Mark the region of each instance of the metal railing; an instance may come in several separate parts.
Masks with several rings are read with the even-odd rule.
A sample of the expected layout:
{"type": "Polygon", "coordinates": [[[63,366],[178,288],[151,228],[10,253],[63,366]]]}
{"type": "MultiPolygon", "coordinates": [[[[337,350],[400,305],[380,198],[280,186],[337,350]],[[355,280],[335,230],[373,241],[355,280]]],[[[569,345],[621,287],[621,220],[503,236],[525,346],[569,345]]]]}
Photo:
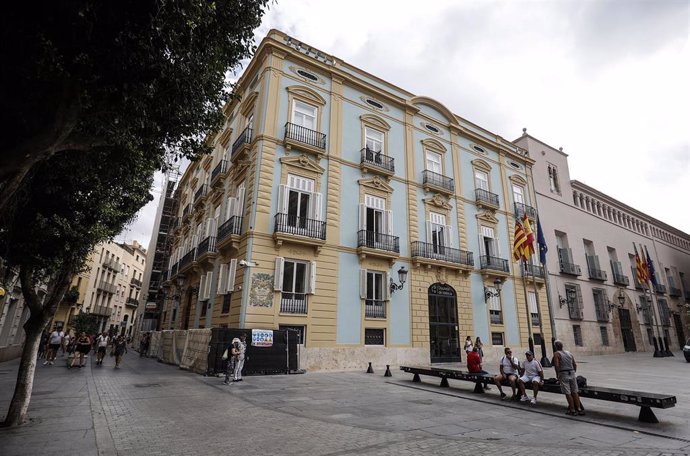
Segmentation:
{"type": "Polygon", "coordinates": [[[423,180],[423,184],[427,184],[442,188],[454,193],[455,188],[453,179],[434,172],[427,170],[422,171],[423,180]]]}
{"type": "Polygon", "coordinates": [[[243,217],[239,216],[233,216],[221,225],[218,229],[217,244],[222,242],[232,235],[239,235],[241,231],[243,217]]]}
{"type": "Polygon", "coordinates": [[[226,164],[227,164],[226,160],[221,160],[215,167],[212,172],[211,177],[211,184],[215,183],[215,182],[220,175],[226,171],[226,164]]]}
{"type": "Polygon", "coordinates": [[[358,247],[365,247],[382,250],[390,251],[398,253],[400,252],[399,241],[399,237],[375,232],[376,231],[362,230],[358,230],[358,247]]]}
{"type": "Polygon", "coordinates": [[[306,315],[308,310],[307,305],[307,295],[303,293],[299,293],[281,292],[280,313],[301,314],[306,315]]]}
{"type": "Polygon", "coordinates": [[[199,243],[197,250],[197,258],[199,258],[203,255],[209,253],[216,253],[216,236],[208,236],[199,243]]]}
{"type": "Polygon", "coordinates": [[[411,244],[411,257],[420,257],[444,261],[471,266],[474,266],[473,253],[471,252],[461,250],[425,242],[417,241],[413,241],[411,244]]]}
{"type": "Polygon", "coordinates": [[[526,263],[521,263],[522,273],[523,277],[529,276],[533,276],[541,278],[545,278],[543,266],[529,263],[525,264],[526,263]]]}
{"type": "Polygon", "coordinates": [[[135,278],[132,278],[130,282],[130,284],[135,286],[141,288],[142,285],[142,281],[135,278]]]}
{"type": "Polygon", "coordinates": [[[110,259],[104,260],[102,264],[104,268],[106,268],[110,269],[116,273],[120,273],[122,265],[117,261],[113,258],[108,258],[110,259]]]}
{"type": "Polygon", "coordinates": [[[288,122],[285,125],[285,138],[325,150],[326,148],[326,134],[316,131],[288,122]]]}
{"type": "Polygon", "coordinates": [[[484,189],[479,188],[475,190],[476,202],[486,204],[498,208],[500,204],[499,201],[499,196],[484,189]]]}
{"type": "Polygon", "coordinates": [[[627,276],[617,273],[614,270],[613,275],[613,280],[614,284],[626,286],[630,285],[629,284],[629,279],[627,276]]]}
{"type": "Polygon", "coordinates": [[[380,151],[374,151],[368,148],[361,149],[361,164],[365,164],[369,165],[394,173],[395,169],[394,162],[394,158],[386,156],[380,151]]]}
{"type": "Polygon", "coordinates": [[[532,326],[538,326],[542,325],[540,323],[539,315],[534,313],[532,313],[531,316],[531,322],[532,326]]]}
{"type": "Polygon", "coordinates": [[[201,198],[207,194],[207,186],[208,185],[204,184],[199,187],[195,193],[194,200],[194,204],[196,205],[201,199],[201,198]]]}
{"type": "Polygon", "coordinates": [[[107,282],[102,280],[103,281],[100,281],[97,287],[97,289],[103,291],[107,293],[114,294],[117,290],[117,289],[116,285],[107,282]]]}
{"type": "Polygon", "coordinates": [[[525,203],[514,202],[514,209],[516,217],[520,219],[526,214],[529,219],[534,221],[537,217],[537,212],[535,208],[531,206],[524,204],[525,203]]]}
{"type": "Polygon", "coordinates": [[[579,265],[574,264],[563,261],[560,261],[559,264],[560,268],[560,272],[566,274],[578,276],[581,275],[581,269],[579,265]]]}
{"type": "Polygon", "coordinates": [[[253,129],[249,127],[246,127],[239,136],[234,142],[232,146],[231,153],[231,158],[234,158],[237,151],[245,144],[250,143],[252,139],[253,129]]]}
{"type": "Polygon", "coordinates": [[[662,284],[657,282],[657,283],[654,287],[655,292],[659,294],[665,294],[667,290],[665,285],[662,284]]]}
{"type": "Polygon", "coordinates": [[[493,324],[503,324],[502,312],[497,310],[490,310],[490,323],[493,324]]]}
{"type": "Polygon", "coordinates": [[[381,300],[377,300],[367,299],[365,302],[365,317],[370,318],[386,318],[386,301],[381,300]]]}
{"type": "Polygon", "coordinates": [[[111,316],[112,312],[112,309],[106,306],[99,305],[101,306],[96,306],[92,307],[89,313],[93,315],[102,316],[111,316]]]}
{"type": "Polygon", "coordinates": [[[588,266],[589,279],[590,278],[591,279],[604,281],[607,280],[607,276],[606,271],[588,266]]]}
{"type": "Polygon", "coordinates": [[[190,204],[187,204],[183,209],[182,217],[184,218],[188,216],[190,212],[190,204]]]}
{"type": "Polygon", "coordinates": [[[183,256],[181,260],[179,262],[179,270],[181,270],[186,267],[190,265],[195,260],[196,256],[196,248],[192,248],[187,254],[183,256]]]}
{"type": "Polygon", "coordinates": [[[132,297],[128,298],[127,299],[125,303],[125,304],[132,307],[138,307],[139,304],[137,299],[135,298],[130,298],[132,297]]]}
{"type": "Polygon", "coordinates": [[[326,240],[326,222],[284,213],[278,213],[275,217],[274,231],[278,233],[286,233],[317,239],[326,240]]]}
{"type": "Polygon", "coordinates": [[[508,260],[502,258],[485,255],[481,255],[480,258],[480,265],[481,269],[488,269],[495,270],[508,273],[509,269],[508,260]]]}
{"type": "Polygon", "coordinates": [[[682,295],[680,288],[672,287],[674,286],[669,286],[669,296],[674,297],[681,297],[682,295]]]}

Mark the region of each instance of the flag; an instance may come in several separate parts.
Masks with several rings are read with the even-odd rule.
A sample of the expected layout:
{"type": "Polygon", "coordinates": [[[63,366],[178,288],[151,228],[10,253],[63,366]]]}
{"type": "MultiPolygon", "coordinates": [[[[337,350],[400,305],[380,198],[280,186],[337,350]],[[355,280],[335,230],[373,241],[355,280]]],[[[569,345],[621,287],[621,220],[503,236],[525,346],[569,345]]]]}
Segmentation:
{"type": "Polygon", "coordinates": [[[515,261],[522,259],[526,259],[525,252],[527,237],[523,227],[519,221],[520,220],[516,220],[515,223],[513,254],[515,261]]]}
{"type": "Polygon", "coordinates": [[[523,225],[525,233],[527,240],[525,247],[525,254],[528,259],[535,253],[534,244],[534,234],[531,227],[529,220],[526,214],[524,214],[523,219],[523,225]]]}
{"type": "Polygon", "coordinates": [[[539,247],[540,261],[542,264],[546,264],[546,254],[548,250],[541,225],[538,218],[537,231],[537,242],[539,247]]]}
{"type": "Polygon", "coordinates": [[[641,284],[646,284],[648,279],[647,272],[646,263],[643,262],[638,252],[635,244],[633,243],[635,254],[636,275],[637,281],[641,284]]]}
{"type": "Polygon", "coordinates": [[[645,246],[645,251],[647,259],[647,272],[649,280],[651,280],[652,284],[656,287],[657,285],[657,281],[656,279],[654,266],[651,258],[645,246]]]}

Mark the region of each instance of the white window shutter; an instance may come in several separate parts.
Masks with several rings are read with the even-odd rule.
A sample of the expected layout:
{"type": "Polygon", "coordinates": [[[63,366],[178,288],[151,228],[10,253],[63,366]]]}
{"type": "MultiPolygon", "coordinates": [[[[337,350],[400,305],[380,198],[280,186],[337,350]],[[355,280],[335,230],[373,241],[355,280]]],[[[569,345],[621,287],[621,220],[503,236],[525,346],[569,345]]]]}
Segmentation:
{"type": "Polygon", "coordinates": [[[227,200],[226,210],[226,214],[224,218],[227,222],[230,218],[234,216],[236,209],[236,199],[233,197],[229,197],[227,200]]]}
{"type": "Polygon", "coordinates": [[[227,271],[228,265],[226,264],[220,264],[219,271],[219,278],[217,286],[217,294],[224,294],[226,289],[227,275],[227,271]]]}
{"type": "Polygon", "coordinates": [[[365,205],[366,204],[359,204],[359,230],[365,230],[367,229],[366,222],[366,213],[367,209],[365,205]]]}
{"type": "Polygon", "coordinates": [[[205,290],[204,289],[206,283],[205,280],[205,273],[200,276],[199,288],[198,293],[198,300],[200,301],[204,299],[205,290]]]}
{"type": "Polygon", "coordinates": [[[433,224],[432,224],[431,220],[427,220],[427,243],[433,243],[433,224]]]}
{"type": "Polygon", "coordinates": [[[205,237],[207,237],[212,236],[213,232],[213,218],[207,218],[206,225],[205,230],[206,228],[205,237]]]}
{"type": "Polygon", "coordinates": [[[323,198],[321,193],[312,193],[310,200],[312,204],[312,212],[311,216],[313,220],[323,221],[322,214],[322,202],[323,198]]]}
{"type": "Polygon", "coordinates": [[[198,246],[198,237],[195,233],[192,237],[192,239],[191,244],[189,249],[190,251],[194,248],[198,246]]]}
{"type": "Polygon", "coordinates": [[[277,211],[279,213],[288,214],[289,191],[289,187],[287,185],[281,184],[279,188],[278,202],[278,206],[277,211]]]}
{"type": "Polygon", "coordinates": [[[205,295],[205,299],[210,299],[212,281],[213,277],[213,272],[208,273],[206,278],[205,295]]]}
{"type": "Polygon", "coordinates": [[[244,186],[240,186],[237,191],[236,202],[236,214],[234,214],[241,217],[244,215],[243,212],[245,200],[245,197],[246,191],[244,186]]]}
{"type": "Polygon", "coordinates": [[[384,274],[384,278],[382,286],[383,288],[382,292],[383,300],[386,301],[390,300],[390,274],[391,273],[387,272],[384,274]]]}
{"type": "Polygon", "coordinates": [[[386,219],[385,223],[385,227],[386,229],[385,234],[392,235],[393,233],[393,227],[392,223],[393,223],[392,211],[390,210],[386,210],[385,213],[385,219],[386,219]]]}
{"type": "Polygon", "coordinates": [[[362,299],[366,299],[367,297],[367,270],[365,269],[361,269],[360,272],[360,298],[362,299]]]}
{"type": "Polygon", "coordinates": [[[237,265],[237,259],[232,259],[229,264],[227,279],[226,284],[225,292],[230,293],[234,292],[235,285],[237,265]]]}
{"type": "Polygon", "coordinates": [[[316,289],[316,262],[312,260],[309,264],[309,272],[307,288],[307,293],[310,294],[314,294],[316,289]]]}
{"type": "Polygon", "coordinates": [[[284,257],[276,257],[275,261],[274,284],[274,291],[282,291],[283,276],[284,270],[284,257]]]}

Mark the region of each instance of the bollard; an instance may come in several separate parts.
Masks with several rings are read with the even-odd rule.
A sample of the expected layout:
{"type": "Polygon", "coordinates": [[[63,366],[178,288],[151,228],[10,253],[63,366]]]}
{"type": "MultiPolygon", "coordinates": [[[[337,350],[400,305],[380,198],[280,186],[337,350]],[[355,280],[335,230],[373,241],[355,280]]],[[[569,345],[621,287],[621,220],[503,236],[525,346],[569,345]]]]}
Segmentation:
{"type": "Polygon", "coordinates": [[[392,374],[390,370],[390,366],[388,365],[386,365],[386,370],[384,376],[385,377],[392,377],[392,374]]]}
{"type": "Polygon", "coordinates": [[[368,374],[373,374],[374,372],[373,367],[372,369],[372,364],[370,361],[368,364],[368,368],[366,372],[368,374]]]}

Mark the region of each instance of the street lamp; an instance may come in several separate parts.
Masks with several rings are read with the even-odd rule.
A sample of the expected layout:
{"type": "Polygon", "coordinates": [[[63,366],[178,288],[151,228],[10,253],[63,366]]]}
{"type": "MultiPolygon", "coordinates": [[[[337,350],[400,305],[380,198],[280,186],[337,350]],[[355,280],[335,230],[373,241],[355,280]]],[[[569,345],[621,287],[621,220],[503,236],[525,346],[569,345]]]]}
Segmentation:
{"type": "Polygon", "coordinates": [[[392,294],[397,290],[402,290],[408,273],[404,266],[400,266],[402,267],[398,270],[398,276],[400,284],[395,284],[392,278],[390,280],[390,293],[392,294]]]}
{"type": "Polygon", "coordinates": [[[493,291],[485,286],[484,287],[485,302],[489,300],[488,299],[501,296],[500,295],[501,285],[502,283],[500,279],[496,278],[493,283],[496,291],[493,291]]]}

